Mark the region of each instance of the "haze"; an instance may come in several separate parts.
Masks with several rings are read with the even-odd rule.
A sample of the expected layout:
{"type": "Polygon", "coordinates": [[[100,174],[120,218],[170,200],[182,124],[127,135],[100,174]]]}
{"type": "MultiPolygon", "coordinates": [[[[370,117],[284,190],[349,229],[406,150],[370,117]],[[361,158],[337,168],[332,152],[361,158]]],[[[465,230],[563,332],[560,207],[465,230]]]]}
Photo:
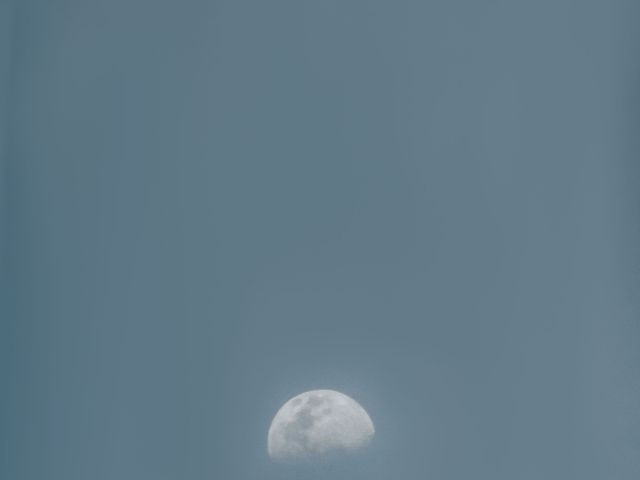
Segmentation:
{"type": "Polygon", "coordinates": [[[639,478],[640,372],[638,310],[638,61],[638,2],[619,0],[458,1],[58,0],[0,1],[0,100],[3,190],[0,337],[0,478],[15,480],[213,480],[366,479],[635,480],[639,478]],[[292,395],[314,388],[336,389],[359,399],[375,421],[376,437],[363,456],[309,471],[275,465],[268,459],[264,437],[274,413],[292,395]]]}

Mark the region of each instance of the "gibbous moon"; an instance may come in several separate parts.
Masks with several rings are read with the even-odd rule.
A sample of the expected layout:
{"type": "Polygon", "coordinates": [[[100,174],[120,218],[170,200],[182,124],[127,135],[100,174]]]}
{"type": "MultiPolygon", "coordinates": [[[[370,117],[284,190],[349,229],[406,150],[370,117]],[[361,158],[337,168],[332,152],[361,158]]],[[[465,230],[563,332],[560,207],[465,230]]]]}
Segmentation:
{"type": "Polygon", "coordinates": [[[323,456],[330,453],[355,450],[367,445],[374,436],[375,430],[372,420],[364,409],[353,399],[339,392],[331,390],[312,390],[293,397],[282,406],[273,419],[268,434],[268,453],[273,460],[297,460],[323,456]]]}

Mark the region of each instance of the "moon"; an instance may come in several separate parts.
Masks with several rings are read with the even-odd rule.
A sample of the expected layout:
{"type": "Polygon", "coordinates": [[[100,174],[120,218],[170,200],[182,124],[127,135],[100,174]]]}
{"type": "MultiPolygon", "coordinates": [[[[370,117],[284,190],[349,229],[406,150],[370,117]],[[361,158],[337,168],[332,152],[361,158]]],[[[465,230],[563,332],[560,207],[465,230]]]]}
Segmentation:
{"type": "Polygon", "coordinates": [[[354,451],[368,445],[375,433],[374,424],[365,409],[357,402],[345,394],[331,390],[311,390],[298,395],[287,401],[279,410],[273,419],[268,432],[268,454],[275,461],[292,461],[325,456],[329,453],[354,451]]]}

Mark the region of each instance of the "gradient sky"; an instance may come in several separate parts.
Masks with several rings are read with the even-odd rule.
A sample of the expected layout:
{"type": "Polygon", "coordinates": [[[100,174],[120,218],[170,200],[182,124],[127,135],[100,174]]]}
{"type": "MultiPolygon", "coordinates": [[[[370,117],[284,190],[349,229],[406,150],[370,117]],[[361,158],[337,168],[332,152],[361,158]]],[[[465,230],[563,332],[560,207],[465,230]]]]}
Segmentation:
{"type": "Polygon", "coordinates": [[[0,478],[19,480],[258,480],[344,479],[637,480],[640,476],[639,178],[640,5],[632,0],[443,1],[251,0],[0,0],[0,114],[3,183],[0,438],[0,478]],[[360,401],[375,422],[377,435],[369,450],[350,462],[303,470],[271,464],[266,453],[266,431],[275,412],[291,396],[312,388],[337,389],[360,401]]]}

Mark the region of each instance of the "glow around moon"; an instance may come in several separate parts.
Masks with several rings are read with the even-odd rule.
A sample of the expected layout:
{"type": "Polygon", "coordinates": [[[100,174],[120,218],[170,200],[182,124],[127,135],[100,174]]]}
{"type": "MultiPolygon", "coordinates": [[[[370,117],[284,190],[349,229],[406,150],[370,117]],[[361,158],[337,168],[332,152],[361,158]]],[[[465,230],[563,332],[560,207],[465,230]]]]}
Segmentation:
{"type": "Polygon", "coordinates": [[[339,392],[328,390],[313,390],[298,395],[287,401],[279,410],[272,421],[268,434],[268,453],[273,460],[296,460],[320,457],[335,452],[356,450],[367,445],[374,436],[375,430],[372,420],[364,409],[353,399],[339,392]]]}

